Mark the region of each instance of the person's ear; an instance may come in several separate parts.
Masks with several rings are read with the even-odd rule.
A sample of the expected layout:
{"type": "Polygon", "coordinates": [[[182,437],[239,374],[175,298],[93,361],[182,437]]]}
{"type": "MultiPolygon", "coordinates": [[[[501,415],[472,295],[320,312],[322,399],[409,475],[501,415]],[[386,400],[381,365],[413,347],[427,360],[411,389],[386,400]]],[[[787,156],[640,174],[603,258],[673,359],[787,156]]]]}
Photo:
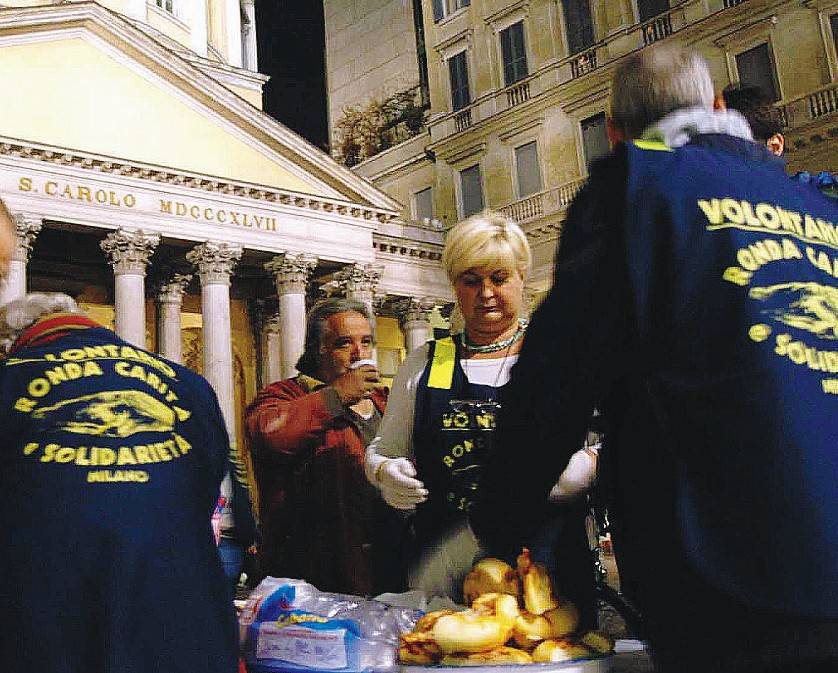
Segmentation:
{"type": "Polygon", "coordinates": [[[606,122],[606,129],[609,142],[612,149],[618,144],[626,142],[627,136],[623,130],[619,128],[611,117],[607,117],[606,122]]]}
{"type": "Polygon", "coordinates": [[[777,156],[782,156],[784,152],[785,142],[784,136],[780,133],[776,133],[767,140],[766,144],[770,152],[777,156]]]}
{"type": "Polygon", "coordinates": [[[717,93],[714,98],[713,105],[713,109],[717,111],[725,110],[728,109],[723,96],[721,93],[717,93]]]}

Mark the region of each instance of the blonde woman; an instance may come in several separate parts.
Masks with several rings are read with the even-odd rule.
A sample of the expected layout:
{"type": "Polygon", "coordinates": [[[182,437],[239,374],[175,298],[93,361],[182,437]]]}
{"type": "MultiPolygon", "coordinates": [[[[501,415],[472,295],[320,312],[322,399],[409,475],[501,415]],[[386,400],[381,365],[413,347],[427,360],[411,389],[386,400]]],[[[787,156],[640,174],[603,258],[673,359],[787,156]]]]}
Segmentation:
{"type": "MultiPolygon", "coordinates": [[[[462,332],[430,343],[409,354],[395,378],[386,411],[377,436],[366,452],[366,475],[393,508],[414,511],[415,548],[412,553],[413,586],[456,595],[456,580],[448,587],[422,587],[416,571],[424,551],[437,549],[453,530],[463,527],[477,488],[481,465],[491,446],[498,397],[509,376],[523,342],[527,322],[523,318],[523,288],[531,263],[531,253],[526,237],[518,225],[496,213],[484,212],[459,223],[448,232],[442,262],[456,294],[456,314],[462,319],[462,332]]],[[[456,574],[458,564],[454,558],[441,560],[456,574]]],[[[477,548],[462,550],[468,566],[477,548]]]]}

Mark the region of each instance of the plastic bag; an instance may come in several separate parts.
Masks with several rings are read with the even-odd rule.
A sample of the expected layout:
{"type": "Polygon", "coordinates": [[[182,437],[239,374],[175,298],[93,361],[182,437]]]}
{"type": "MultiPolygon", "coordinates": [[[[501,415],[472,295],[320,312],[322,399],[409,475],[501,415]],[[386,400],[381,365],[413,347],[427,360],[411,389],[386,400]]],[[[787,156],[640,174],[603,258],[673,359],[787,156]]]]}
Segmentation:
{"type": "Polygon", "coordinates": [[[322,592],[304,581],[269,577],[262,581],[247,601],[240,617],[240,633],[242,648],[251,670],[257,673],[273,673],[301,671],[331,671],[347,673],[387,669],[395,667],[399,635],[411,631],[422,612],[414,609],[390,606],[383,603],[354,596],[322,592]]]}

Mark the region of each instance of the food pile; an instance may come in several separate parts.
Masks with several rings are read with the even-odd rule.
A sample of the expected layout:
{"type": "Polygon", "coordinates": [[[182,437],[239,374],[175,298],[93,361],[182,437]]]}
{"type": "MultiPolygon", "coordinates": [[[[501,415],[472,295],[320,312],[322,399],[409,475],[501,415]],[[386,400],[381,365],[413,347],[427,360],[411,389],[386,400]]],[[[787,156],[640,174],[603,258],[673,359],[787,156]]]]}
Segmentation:
{"type": "Polygon", "coordinates": [[[400,637],[399,658],[403,664],[424,666],[438,664],[449,666],[512,665],[540,662],[561,662],[604,656],[612,652],[614,643],[610,637],[598,631],[576,634],[579,618],[578,611],[573,604],[554,595],[551,579],[543,566],[531,560],[529,551],[525,548],[517,560],[517,571],[503,561],[493,558],[483,559],[474,566],[464,580],[464,598],[470,609],[463,612],[444,610],[429,612],[419,619],[413,631],[400,637]]]}

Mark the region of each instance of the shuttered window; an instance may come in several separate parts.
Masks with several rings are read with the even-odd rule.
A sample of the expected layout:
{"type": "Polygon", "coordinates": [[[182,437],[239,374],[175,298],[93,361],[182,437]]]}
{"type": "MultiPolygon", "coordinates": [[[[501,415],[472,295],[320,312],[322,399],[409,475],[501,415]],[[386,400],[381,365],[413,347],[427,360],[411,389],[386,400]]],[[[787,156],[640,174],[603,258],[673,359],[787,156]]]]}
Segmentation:
{"type": "Polygon", "coordinates": [[[415,193],[414,197],[415,207],[415,218],[418,220],[432,220],[434,216],[433,213],[432,187],[427,188],[415,193]]]}
{"type": "Polygon", "coordinates": [[[480,212],[484,207],[480,170],[479,163],[461,171],[460,175],[463,217],[467,217],[473,214],[480,212]]]}
{"type": "Polygon", "coordinates": [[[757,86],[775,101],[780,99],[775,69],[768,43],[763,43],[758,46],[736,55],[736,62],[740,83],[757,86]]]}
{"type": "Polygon", "coordinates": [[[519,198],[523,198],[532,194],[539,192],[542,188],[540,168],[538,158],[537,143],[533,141],[524,145],[515,148],[516,169],[518,182],[518,190],[519,198]]]}
{"type": "Polygon", "coordinates": [[[586,166],[590,169],[590,167],[595,160],[608,154],[609,150],[609,145],[606,128],[606,122],[605,113],[600,113],[582,120],[581,125],[583,144],[584,158],[586,166]]]}
{"type": "Polygon", "coordinates": [[[523,22],[520,21],[503,30],[500,34],[505,86],[508,86],[526,77],[528,73],[523,22]]]}
{"type": "Polygon", "coordinates": [[[468,75],[467,56],[465,51],[457,54],[448,59],[449,72],[452,98],[452,109],[455,111],[467,106],[470,102],[470,96],[468,75]]]}
{"type": "Polygon", "coordinates": [[[585,50],[594,44],[594,30],[589,0],[563,0],[563,6],[567,36],[569,54],[575,54],[585,50]]]}

